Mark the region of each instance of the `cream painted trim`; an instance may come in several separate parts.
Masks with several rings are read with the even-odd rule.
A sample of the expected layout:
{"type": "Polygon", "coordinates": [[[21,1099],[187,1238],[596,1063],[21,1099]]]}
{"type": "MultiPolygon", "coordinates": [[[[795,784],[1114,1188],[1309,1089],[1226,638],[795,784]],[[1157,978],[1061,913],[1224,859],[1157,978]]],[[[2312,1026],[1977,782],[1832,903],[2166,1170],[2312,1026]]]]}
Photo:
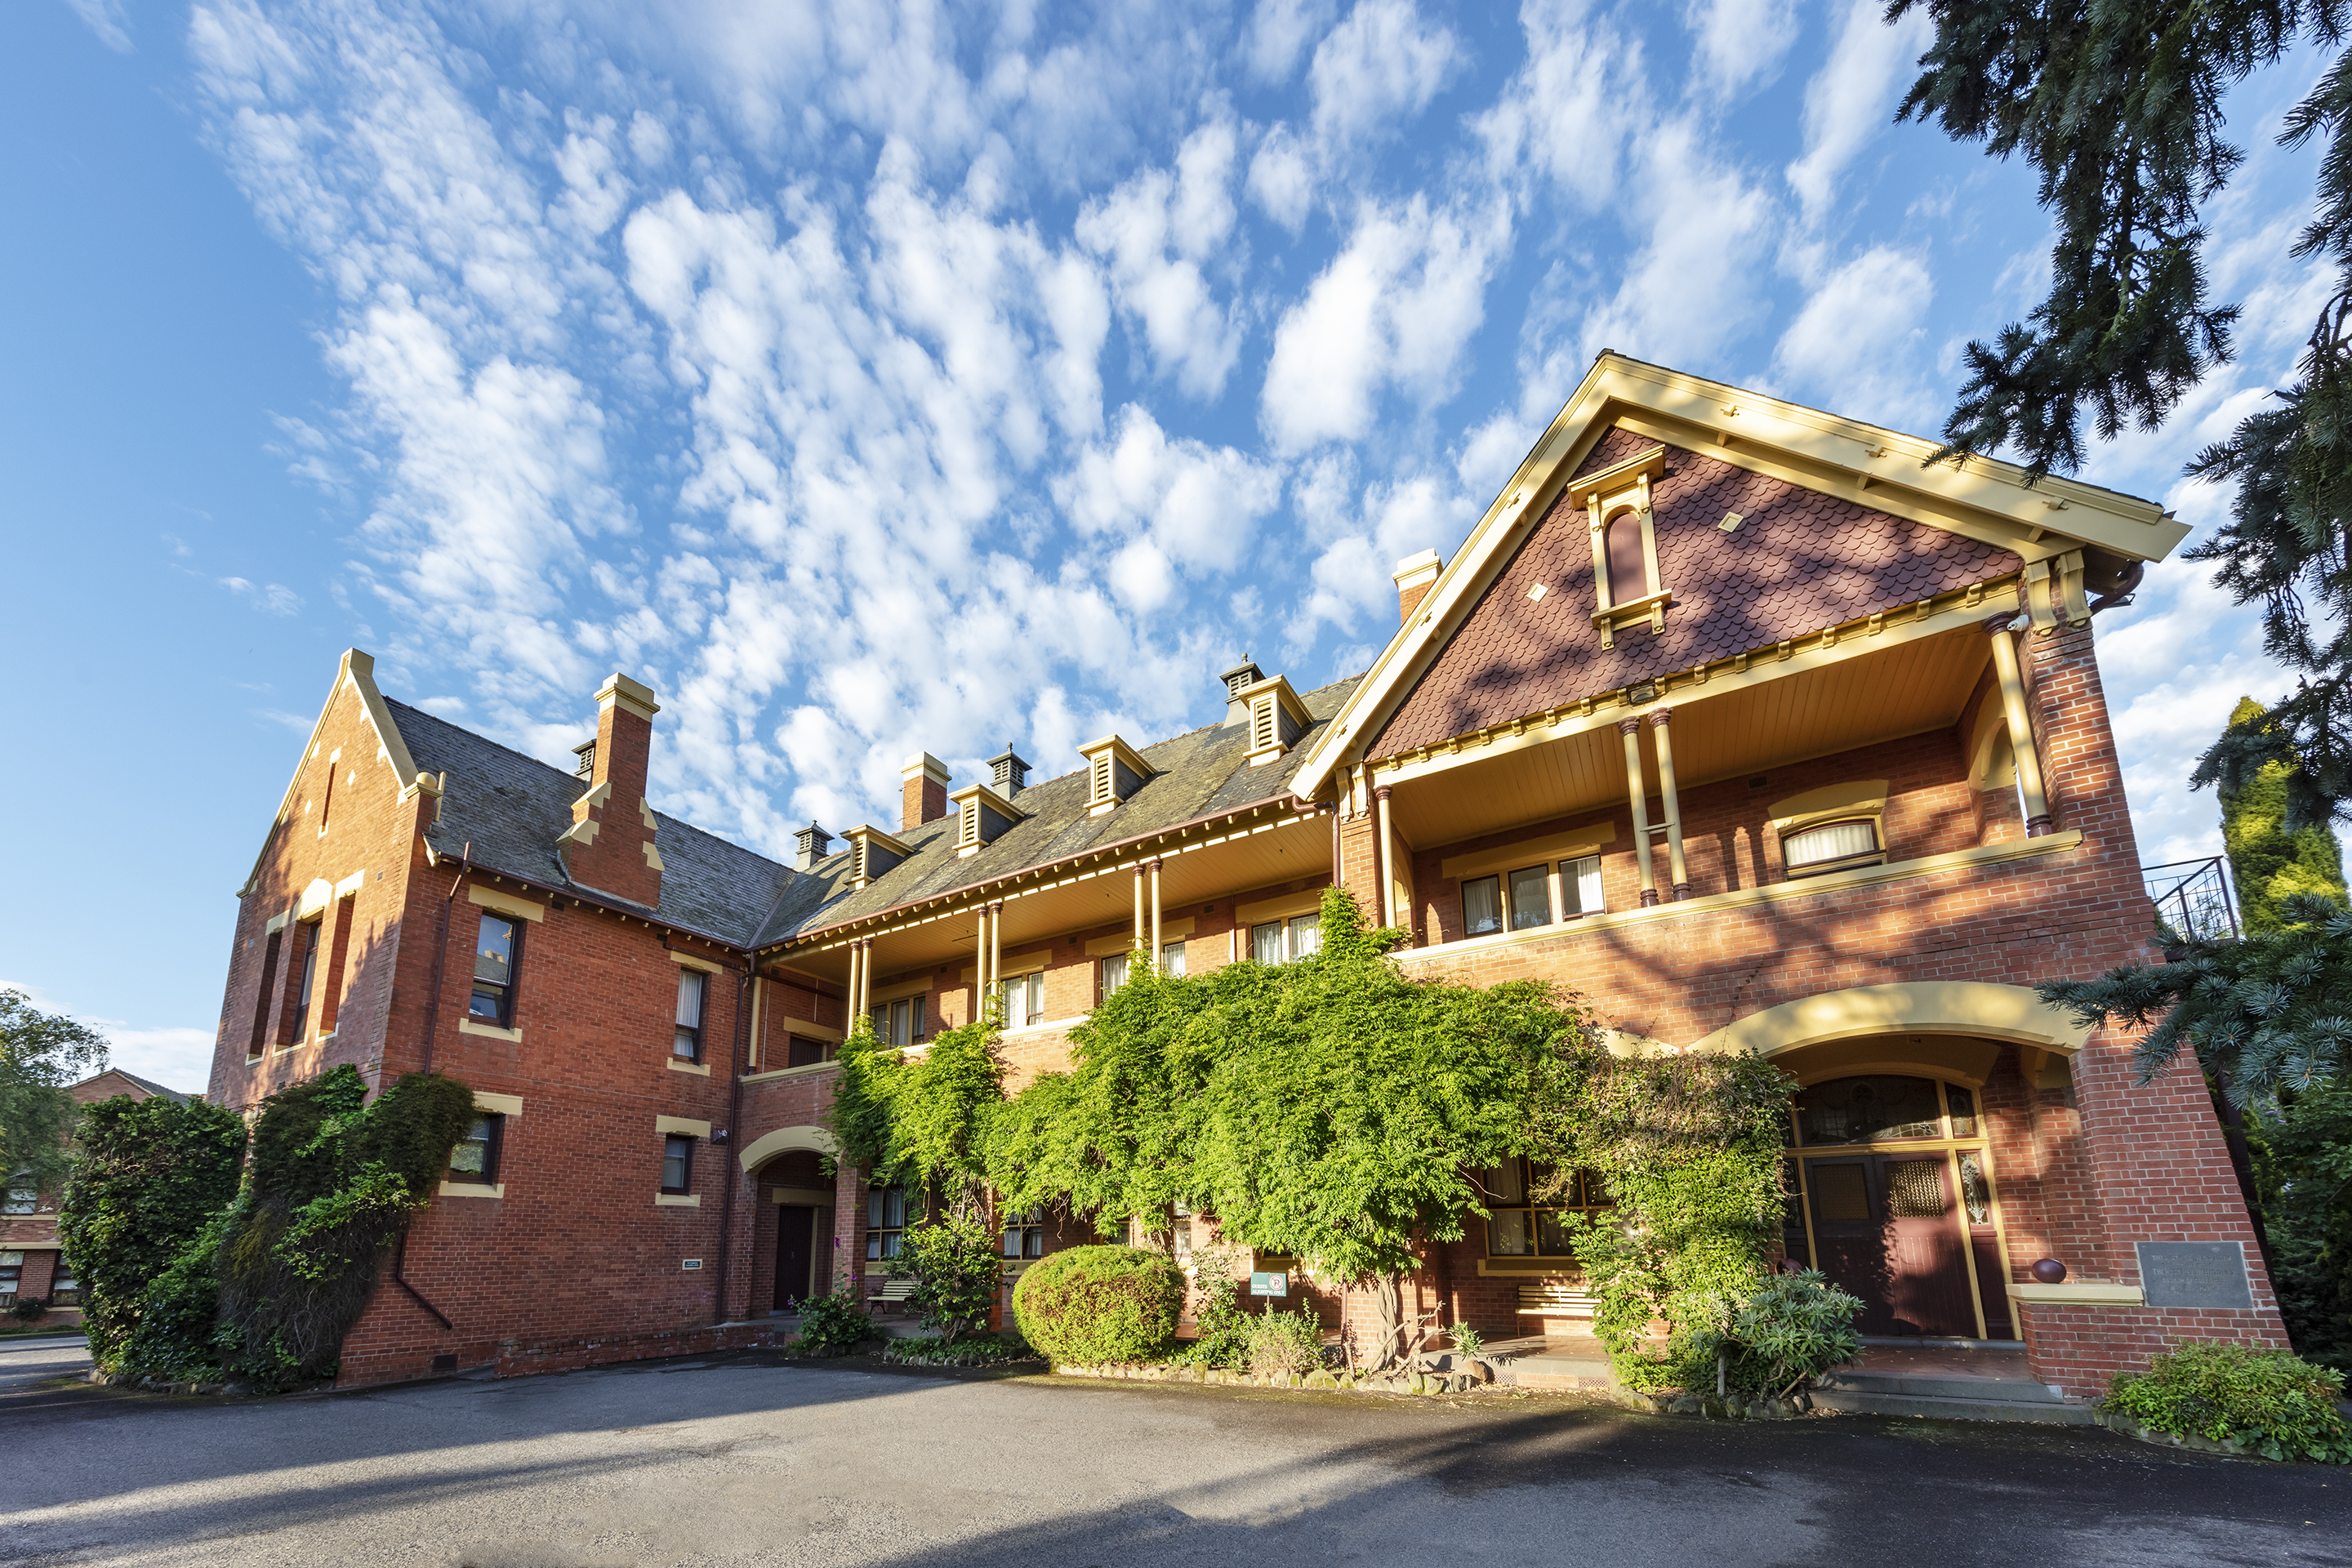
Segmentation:
{"type": "Polygon", "coordinates": [[[837,1061],[827,1061],[792,1068],[769,1069],[743,1075],[737,1080],[745,1085],[771,1080],[812,1075],[836,1068],[839,1065],[837,1061]]]}
{"type": "Polygon", "coordinates": [[[831,1131],[820,1126],[805,1124],[772,1130],[740,1149],[739,1157],[743,1170],[749,1173],[761,1164],[781,1153],[799,1150],[806,1150],[830,1156],[837,1154],[840,1145],[831,1131]]]}
{"type": "Polygon", "coordinates": [[[460,1033],[485,1037],[520,1044],[524,1034],[519,1029],[503,1028],[480,1023],[468,1016],[460,1016],[457,1025],[460,1033]]]}
{"type": "MultiPolygon", "coordinates": [[[[1137,944],[1131,933],[1091,940],[1085,944],[1084,952],[1091,959],[1127,953],[1137,944]]],[[[1161,926],[1162,945],[1192,937],[1197,920],[1192,916],[1179,921],[1163,921],[1161,926]]]]}
{"type": "Polygon", "coordinates": [[[510,915],[535,922],[543,921],[547,910],[546,905],[529,900],[483,887],[470,881],[467,889],[469,902],[499,913],[510,915]]]}
{"type": "Polygon", "coordinates": [[[666,949],[672,962],[683,967],[711,974],[719,974],[727,972],[722,965],[701,957],[682,952],[673,949],[666,949]]]}
{"type": "Polygon", "coordinates": [[[1580,1273],[1570,1260],[1533,1258],[1524,1260],[1517,1259],[1489,1258],[1482,1257],[1476,1260],[1476,1273],[1482,1277],[1539,1280],[1547,1279],[1581,1279],[1580,1273]]]}
{"type": "Polygon", "coordinates": [[[667,1206],[698,1208],[700,1204],[700,1194],[678,1194],[656,1193],[654,1200],[656,1206],[667,1206]]]}
{"type": "Polygon", "coordinates": [[[461,1184],[443,1181],[438,1187],[439,1195],[446,1197],[501,1199],[504,1194],[504,1184],[461,1184]]]}
{"type": "Polygon", "coordinates": [[[522,1115],[524,1102],[522,1097],[476,1089],[473,1093],[473,1100],[477,1109],[485,1111],[503,1115],[510,1119],[518,1119],[522,1115]]]}
{"type": "MultiPolygon", "coordinates": [[[[1051,967],[1052,948],[1045,948],[1003,955],[997,970],[998,979],[1010,978],[1041,971],[1051,967]]],[[[977,983],[977,965],[965,967],[961,971],[962,980],[967,984],[977,983]]]]}
{"type": "Polygon", "coordinates": [[[1767,1058],[1811,1045],[1877,1034],[1961,1035],[2006,1040],[2071,1056],[2087,1041],[2091,1030],[2043,1003],[2027,987],[1980,982],[1915,982],[1853,987],[1804,998],[1750,1015],[1688,1047],[1693,1053],[1751,1052],[1767,1058]]]}
{"type": "Polygon", "coordinates": [[[867,996],[868,1011],[875,1005],[930,993],[934,986],[934,979],[928,975],[919,980],[897,983],[887,987],[870,990],[867,996]]]}
{"type": "Polygon", "coordinates": [[[2105,1282],[2086,1281],[2053,1284],[2010,1282],[2005,1289],[2010,1298],[2024,1303],[2068,1306],[2144,1305],[2144,1290],[2139,1287],[2105,1282]]]}
{"type": "MultiPolygon", "coordinates": [[[[1989,1079],[1983,1077],[1972,1077],[1963,1070],[1948,1065],[1897,1058],[1893,1059],[1848,1063],[1792,1075],[1800,1088],[1846,1078],[1872,1076],[1902,1076],[1934,1079],[1974,1090],[1981,1090],[1989,1079]]],[[[1957,1141],[1969,1142],[1975,1135],[1957,1141]]],[[[1998,1047],[1989,1044],[1986,1048],[1997,1051],[1998,1047]]],[[[1807,1145],[1806,1152],[1811,1152],[1816,1146],[1807,1145]]]]}
{"type": "Polygon", "coordinates": [[[615,671],[600,688],[596,695],[599,707],[616,706],[649,722],[660,710],[654,691],[644,684],[615,671]]]}
{"type": "Polygon", "coordinates": [[[771,1188],[772,1203],[778,1205],[799,1205],[812,1206],[836,1206],[838,1194],[831,1190],[786,1187],[771,1188]]]}
{"type": "Polygon", "coordinates": [[[1845,817],[1883,814],[1889,794],[1889,782],[1884,779],[1854,782],[1822,786],[1770,805],[1768,826],[1778,836],[1820,823],[1845,817]]]}
{"type": "Polygon", "coordinates": [[[335,884],[333,893],[337,900],[353,896],[365,885],[366,874],[363,869],[352,873],[335,884]]]}
{"type": "Polygon", "coordinates": [[[771,1037],[780,1033],[823,1040],[839,1044],[846,1037],[842,1030],[809,1020],[782,1016],[772,1012],[767,1021],[771,1037]]]}
{"type": "MultiPolygon", "coordinates": [[[[400,732],[373,678],[373,657],[354,647],[346,649],[341,657],[336,677],[311,728],[292,777],[289,781],[273,823],[289,821],[303,768],[321,743],[320,732],[335,698],[347,683],[357,694],[363,713],[379,740],[379,757],[394,770],[395,787],[405,803],[420,779],[417,769],[400,732]]],[[[267,837],[239,893],[240,898],[256,887],[268,846],[267,837]]]]}
{"type": "Polygon", "coordinates": [[[266,924],[264,935],[273,935],[278,934],[287,928],[293,921],[295,913],[294,910],[290,909],[270,918],[266,924]]]}
{"type": "Polygon", "coordinates": [[[1624,428],[1937,528],[1997,544],[2030,561],[2055,558],[2082,542],[2095,543],[2138,560],[2161,560],[2189,531],[2154,502],[2055,477],[2032,486],[2017,466],[1982,458],[1927,466],[1939,444],[1613,354],[1602,354],[1469,533],[1466,541],[1305,756],[1291,786],[1301,798],[1314,799],[1424,671],[1433,649],[1443,645],[1568,481],[1574,466],[1612,426],[1624,428]]]}
{"type": "Polygon", "coordinates": [[[710,1068],[707,1063],[694,1063],[686,1061],[674,1055],[667,1058],[667,1065],[670,1069],[706,1077],[709,1076],[710,1068]]]}
{"type": "Polygon", "coordinates": [[[1614,841],[1614,821],[1603,821],[1495,848],[1472,852],[1441,860],[1440,877],[1454,879],[1523,866],[1532,861],[1549,862],[1591,853],[1614,841]]]}
{"type": "Polygon", "coordinates": [[[655,1119],[656,1135],[680,1134],[708,1141],[711,1132],[711,1123],[707,1121],[657,1115],[655,1119]]]}
{"type": "Polygon", "coordinates": [[[322,878],[315,879],[305,887],[298,904],[298,918],[306,921],[321,912],[335,900],[335,887],[322,878]]]}
{"type": "Polygon", "coordinates": [[[1325,889],[1318,888],[1302,892],[1252,903],[1236,905],[1234,914],[1236,927],[1242,927],[1318,910],[1325,889]]]}
{"type": "Polygon", "coordinates": [[[1398,951],[1393,957],[1404,963],[1536,941],[1553,940],[1634,924],[1828,893],[2073,850],[2083,843],[2080,830],[2069,830],[2035,838],[2016,840],[1910,860],[1860,868],[1658,905],[1584,916],[1565,922],[1398,951]]]}

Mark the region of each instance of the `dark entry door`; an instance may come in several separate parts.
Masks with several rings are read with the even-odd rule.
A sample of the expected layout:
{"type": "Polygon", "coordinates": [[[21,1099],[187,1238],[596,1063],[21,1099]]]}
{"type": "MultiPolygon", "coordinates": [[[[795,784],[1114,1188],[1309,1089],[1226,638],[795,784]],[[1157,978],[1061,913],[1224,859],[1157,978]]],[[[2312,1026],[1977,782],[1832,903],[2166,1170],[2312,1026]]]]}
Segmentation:
{"type": "Polygon", "coordinates": [[[1808,1186],[1820,1267],[1832,1281],[1866,1303],[1857,1327],[1865,1334],[1974,1338],[1979,1331],[1969,1291],[1964,1232],[1955,1199],[1948,1156],[1939,1152],[1860,1154],[1806,1161],[1808,1186]]]}
{"type": "Polygon", "coordinates": [[[796,1302],[812,1296],[812,1267],[814,1259],[814,1223],[816,1210],[811,1206],[778,1205],[779,1224],[775,1295],[777,1308],[782,1310],[788,1302],[796,1302]]]}

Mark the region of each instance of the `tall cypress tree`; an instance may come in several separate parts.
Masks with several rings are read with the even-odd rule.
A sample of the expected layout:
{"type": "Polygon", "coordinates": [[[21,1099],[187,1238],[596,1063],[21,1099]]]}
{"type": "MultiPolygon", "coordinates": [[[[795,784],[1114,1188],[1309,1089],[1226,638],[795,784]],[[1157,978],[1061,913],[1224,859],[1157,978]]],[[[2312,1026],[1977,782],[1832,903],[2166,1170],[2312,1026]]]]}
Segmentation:
{"type": "MultiPolygon", "coordinates": [[[[2288,766],[2274,761],[2262,766],[2236,786],[2223,785],[2221,794],[2224,847],[2241,903],[2241,921],[2247,931],[2275,931],[2286,925],[2284,900],[2297,894],[2317,894],[2345,903],[2347,889],[2339,846],[2330,825],[2319,821],[2290,832],[2286,826],[2288,766]]],[[[2257,727],[2264,709],[2249,696],[2242,699],[2231,715],[2231,728],[2257,727]]]]}

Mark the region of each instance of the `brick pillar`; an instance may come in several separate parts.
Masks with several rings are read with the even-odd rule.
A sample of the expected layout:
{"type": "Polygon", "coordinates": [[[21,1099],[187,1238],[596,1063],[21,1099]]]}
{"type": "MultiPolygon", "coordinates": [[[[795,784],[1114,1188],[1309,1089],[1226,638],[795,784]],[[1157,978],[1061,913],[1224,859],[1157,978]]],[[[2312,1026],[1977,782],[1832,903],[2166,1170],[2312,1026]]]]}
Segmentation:
{"type": "Polygon", "coordinates": [[[617,672],[598,690],[599,723],[590,786],[573,805],[574,825],[559,837],[558,847],[571,878],[591,889],[648,907],[659,905],[663,865],[656,844],[656,819],[646,796],[649,765],[652,719],[659,708],[650,689],[617,672]]]}

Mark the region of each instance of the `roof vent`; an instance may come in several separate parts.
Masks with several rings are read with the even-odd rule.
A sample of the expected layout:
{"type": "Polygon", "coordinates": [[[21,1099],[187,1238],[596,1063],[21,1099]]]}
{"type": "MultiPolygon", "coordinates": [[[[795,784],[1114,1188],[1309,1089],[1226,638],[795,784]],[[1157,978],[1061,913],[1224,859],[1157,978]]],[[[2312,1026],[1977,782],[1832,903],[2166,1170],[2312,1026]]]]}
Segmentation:
{"type": "Polygon", "coordinates": [[[1116,734],[1089,742],[1079,749],[1087,764],[1088,791],[1087,808],[1089,816],[1108,813],[1130,795],[1153,775],[1150,763],[1116,734]]]}
{"type": "Polygon", "coordinates": [[[813,821],[795,834],[797,847],[795,868],[804,871],[812,868],[815,862],[831,855],[832,836],[813,821]]]}
{"type": "Polygon", "coordinates": [[[575,777],[583,780],[593,780],[597,741],[593,737],[572,749],[578,760],[575,766],[575,777]]]}
{"type": "Polygon", "coordinates": [[[1238,696],[1241,691],[1263,679],[1264,676],[1259,668],[1245,655],[1244,659],[1234,667],[1223,673],[1221,679],[1225,687],[1229,700],[1238,696]]]}
{"type": "Polygon", "coordinates": [[[988,762],[992,771],[992,783],[995,792],[1008,800],[1025,786],[1026,774],[1031,764],[1016,753],[1009,744],[1005,751],[988,762]]]}

